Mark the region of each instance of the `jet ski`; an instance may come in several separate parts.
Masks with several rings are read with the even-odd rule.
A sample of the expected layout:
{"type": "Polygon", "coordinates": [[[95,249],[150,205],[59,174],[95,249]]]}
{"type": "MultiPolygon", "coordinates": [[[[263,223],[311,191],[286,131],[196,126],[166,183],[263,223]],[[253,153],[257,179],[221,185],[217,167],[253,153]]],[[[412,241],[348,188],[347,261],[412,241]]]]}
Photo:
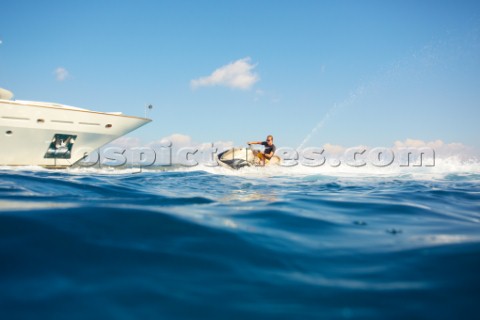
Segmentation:
{"type": "MultiPolygon", "coordinates": [[[[261,159],[257,156],[255,151],[250,148],[232,148],[217,155],[217,161],[221,166],[232,169],[239,169],[244,167],[257,166],[263,166],[261,159]]],[[[269,165],[279,164],[281,160],[278,156],[274,155],[270,160],[265,160],[265,166],[271,166],[269,165]]]]}

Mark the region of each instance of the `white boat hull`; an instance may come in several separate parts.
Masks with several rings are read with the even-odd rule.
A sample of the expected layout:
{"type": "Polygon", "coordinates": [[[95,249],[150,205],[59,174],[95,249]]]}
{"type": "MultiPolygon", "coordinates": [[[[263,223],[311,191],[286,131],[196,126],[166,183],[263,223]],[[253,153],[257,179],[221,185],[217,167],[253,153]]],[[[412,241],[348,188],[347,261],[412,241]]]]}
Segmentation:
{"type": "Polygon", "coordinates": [[[87,154],[151,121],[150,119],[122,115],[109,113],[97,112],[75,108],[66,108],[59,105],[46,105],[23,102],[0,100],[0,165],[13,166],[22,166],[35,165],[47,167],[67,167],[84,158],[87,154]]]}

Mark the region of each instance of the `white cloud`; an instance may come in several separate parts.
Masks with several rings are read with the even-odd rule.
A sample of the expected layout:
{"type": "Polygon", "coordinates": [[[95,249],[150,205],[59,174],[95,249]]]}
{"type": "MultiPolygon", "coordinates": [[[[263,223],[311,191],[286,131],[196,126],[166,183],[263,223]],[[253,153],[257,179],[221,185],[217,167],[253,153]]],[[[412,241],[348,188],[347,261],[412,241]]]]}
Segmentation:
{"type": "Polygon", "coordinates": [[[438,153],[445,155],[459,154],[464,153],[468,153],[473,150],[466,146],[461,143],[446,143],[441,140],[430,141],[426,141],[413,139],[407,139],[404,141],[395,141],[394,146],[396,149],[405,148],[421,148],[426,147],[434,149],[438,153]]]}
{"type": "Polygon", "coordinates": [[[148,146],[153,147],[160,146],[164,146],[171,142],[172,149],[179,149],[185,147],[194,147],[200,151],[206,150],[212,147],[212,144],[219,150],[232,147],[234,142],[230,141],[225,141],[205,142],[201,143],[195,142],[193,140],[190,136],[178,133],[175,133],[170,135],[154,141],[147,143],[148,146]]]}
{"type": "Polygon", "coordinates": [[[138,138],[134,137],[123,136],[121,137],[116,139],[108,144],[109,148],[111,146],[115,147],[130,148],[139,147],[142,145],[142,141],[138,138]]]}
{"type": "Polygon", "coordinates": [[[335,145],[328,143],[326,143],[323,147],[326,152],[330,154],[339,154],[343,153],[346,149],[345,147],[339,145],[335,145]]]}
{"type": "Polygon", "coordinates": [[[437,140],[433,142],[426,142],[422,140],[412,139],[407,139],[404,141],[395,141],[394,145],[397,148],[414,147],[412,148],[427,147],[435,147],[442,146],[443,144],[442,140],[437,140]]]}
{"type": "Polygon", "coordinates": [[[64,81],[65,80],[69,77],[69,73],[66,69],[62,67],[57,67],[54,72],[56,79],[56,80],[60,81],[64,81]]]}
{"type": "MultiPolygon", "coordinates": [[[[398,140],[394,142],[392,149],[395,153],[401,154],[401,150],[412,148],[414,149],[427,148],[433,149],[437,158],[444,158],[454,156],[469,157],[476,156],[477,152],[474,148],[470,147],[458,142],[448,143],[438,139],[433,141],[426,141],[415,139],[407,139],[403,141],[398,140]]],[[[341,154],[350,147],[326,143],[323,147],[326,152],[334,155],[341,154]]],[[[373,149],[375,146],[357,145],[352,148],[364,149],[368,151],[373,149]]],[[[381,145],[376,147],[386,147],[381,145]]]]}
{"type": "Polygon", "coordinates": [[[182,134],[176,133],[172,134],[172,135],[165,137],[160,140],[160,142],[164,142],[168,141],[171,142],[173,147],[177,147],[179,148],[189,146],[191,146],[192,142],[192,140],[190,136],[182,134]]]}
{"type": "Polygon", "coordinates": [[[191,84],[192,88],[197,88],[207,86],[224,86],[232,88],[245,90],[251,88],[259,79],[258,74],[254,73],[253,70],[256,66],[250,62],[251,58],[246,57],[216,69],[210,76],[202,77],[197,79],[191,80],[191,84]]]}

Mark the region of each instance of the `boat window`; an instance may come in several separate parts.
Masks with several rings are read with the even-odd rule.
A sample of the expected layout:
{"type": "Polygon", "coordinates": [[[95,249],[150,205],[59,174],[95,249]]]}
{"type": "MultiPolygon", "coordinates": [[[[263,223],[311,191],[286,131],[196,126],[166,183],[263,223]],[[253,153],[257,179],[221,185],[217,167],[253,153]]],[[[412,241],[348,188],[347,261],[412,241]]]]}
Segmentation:
{"type": "Polygon", "coordinates": [[[75,135],[59,134],[55,134],[51,141],[51,142],[44,156],[44,158],[66,159],[70,159],[73,145],[75,142],[77,136],[75,135]]]}
{"type": "Polygon", "coordinates": [[[73,121],[57,120],[51,120],[51,122],[60,123],[71,124],[75,123],[73,121]]]}
{"type": "Polygon", "coordinates": [[[104,127],[106,128],[109,129],[107,128],[112,128],[112,124],[108,124],[104,127]]]}
{"type": "Polygon", "coordinates": [[[10,130],[8,130],[7,132],[6,130],[6,135],[9,136],[13,134],[14,133],[10,130]]]}

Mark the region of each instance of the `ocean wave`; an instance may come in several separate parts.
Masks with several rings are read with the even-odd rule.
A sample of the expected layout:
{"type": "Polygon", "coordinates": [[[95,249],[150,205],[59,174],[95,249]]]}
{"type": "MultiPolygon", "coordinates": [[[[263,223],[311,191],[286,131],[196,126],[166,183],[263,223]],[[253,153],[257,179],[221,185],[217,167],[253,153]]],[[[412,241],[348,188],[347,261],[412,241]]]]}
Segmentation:
{"type": "Polygon", "coordinates": [[[235,171],[222,168],[199,168],[163,170],[143,170],[139,175],[124,169],[111,174],[107,171],[70,169],[66,170],[0,170],[0,285],[0,313],[7,318],[49,318],[53,313],[64,318],[76,309],[74,318],[84,318],[93,314],[106,318],[127,318],[150,317],[179,318],[204,317],[272,318],[365,317],[371,318],[408,317],[416,315],[448,317],[455,315],[441,305],[472,311],[476,309],[480,247],[480,190],[478,173],[448,171],[429,177],[407,173],[380,176],[368,173],[356,174],[291,173],[290,168],[248,168],[235,171]],[[421,300],[421,307],[390,310],[400,299],[404,305],[417,305],[421,300]]]}

